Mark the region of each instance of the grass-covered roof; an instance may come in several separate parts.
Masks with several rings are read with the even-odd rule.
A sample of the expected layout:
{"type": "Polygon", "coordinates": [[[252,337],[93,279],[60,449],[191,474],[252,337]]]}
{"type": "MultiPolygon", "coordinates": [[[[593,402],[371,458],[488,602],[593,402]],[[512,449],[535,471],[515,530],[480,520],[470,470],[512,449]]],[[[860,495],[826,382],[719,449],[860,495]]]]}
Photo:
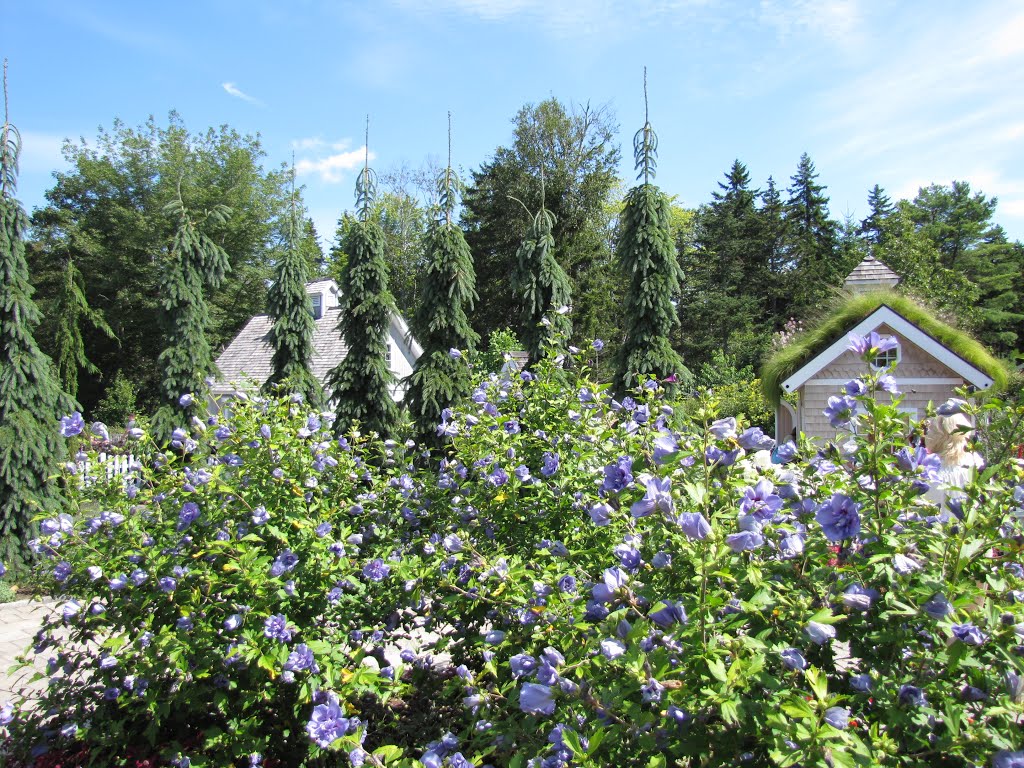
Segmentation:
{"type": "Polygon", "coordinates": [[[820,352],[838,339],[844,337],[851,329],[881,306],[886,305],[941,343],[961,358],[993,379],[995,390],[1005,388],[1008,378],[1007,368],[989,353],[983,345],[965,332],[955,328],[939,319],[930,311],[906,296],[887,289],[848,297],[813,327],[797,336],[792,342],[772,355],[763,365],[761,373],[762,386],[767,400],[777,407],[782,395],[782,383],[820,352]]]}

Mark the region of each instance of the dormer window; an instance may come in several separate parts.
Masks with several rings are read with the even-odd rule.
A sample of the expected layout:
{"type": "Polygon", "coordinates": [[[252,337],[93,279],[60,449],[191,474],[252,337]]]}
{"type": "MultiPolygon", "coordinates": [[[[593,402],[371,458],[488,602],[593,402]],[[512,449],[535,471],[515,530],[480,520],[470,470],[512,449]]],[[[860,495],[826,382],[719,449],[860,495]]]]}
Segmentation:
{"type": "Polygon", "coordinates": [[[311,295],[312,303],[313,320],[317,320],[321,318],[323,311],[323,294],[319,293],[311,295]]]}
{"type": "Polygon", "coordinates": [[[898,342],[894,348],[882,351],[877,354],[872,362],[872,366],[877,370],[885,370],[898,364],[901,360],[901,348],[898,342]]]}

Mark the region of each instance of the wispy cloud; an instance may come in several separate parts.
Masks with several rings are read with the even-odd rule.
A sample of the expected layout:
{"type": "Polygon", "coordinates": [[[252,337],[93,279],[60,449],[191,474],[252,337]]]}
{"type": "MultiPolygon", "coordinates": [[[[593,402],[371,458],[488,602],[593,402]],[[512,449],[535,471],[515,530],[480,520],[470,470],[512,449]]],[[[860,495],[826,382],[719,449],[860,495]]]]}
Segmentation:
{"type": "Polygon", "coordinates": [[[326,142],[320,139],[301,139],[293,142],[293,147],[298,150],[336,150],[329,154],[299,159],[294,166],[298,176],[317,175],[323,183],[335,184],[342,182],[350,172],[360,167],[368,157],[371,162],[377,156],[371,151],[367,154],[365,146],[346,151],[345,148],[351,144],[347,141],[333,142],[326,142]]]}
{"type": "Polygon", "coordinates": [[[264,106],[263,102],[251,96],[240,89],[232,82],[225,82],[221,84],[225,92],[232,96],[257,106],[264,106]]]}
{"type": "Polygon", "coordinates": [[[832,43],[847,47],[859,45],[861,38],[861,23],[862,9],[859,0],[761,0],[758,17],[761,23],[773,28],[784,38],[807,31],[832,43]]]}

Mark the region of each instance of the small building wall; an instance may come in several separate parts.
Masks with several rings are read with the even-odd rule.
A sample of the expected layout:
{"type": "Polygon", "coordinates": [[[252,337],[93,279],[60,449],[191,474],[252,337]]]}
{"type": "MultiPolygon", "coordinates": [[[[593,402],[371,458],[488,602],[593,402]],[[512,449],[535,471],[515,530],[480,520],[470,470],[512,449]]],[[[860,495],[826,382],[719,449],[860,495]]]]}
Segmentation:
{"type": "MultiPolygon", "coordinates": [[[[925,415],[928,403],[940,404],[955,394],[954,390],[964,385],[963,378],[922,349],[896,334],[893,330],[884,325],[877,328],[880,336],[894,336],[899,340],[901,347],[901,358],[893,373],[902,396],[900,407],[911,419],[920,419],[925,415]]],[[[809,437],[821,440],[833,439],[838,433],[831,425],[824,413],[829,397],[844,394],[843,386],[849,380],[864,376],[868,371],[868,365],[857,354],[847,350],[799,388],[800,407],[798,417],[798,428],[809,437]]],[[[889,394],[882,392],[879,397],[886,398],[889,394]]]]}

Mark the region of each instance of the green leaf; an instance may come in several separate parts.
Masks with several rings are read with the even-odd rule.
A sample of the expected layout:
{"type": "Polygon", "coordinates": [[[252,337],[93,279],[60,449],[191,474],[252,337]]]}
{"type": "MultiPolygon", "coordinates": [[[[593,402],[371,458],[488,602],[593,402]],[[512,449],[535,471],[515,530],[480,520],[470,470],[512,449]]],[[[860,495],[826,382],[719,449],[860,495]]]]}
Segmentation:
{"type": "Polygon", "coordinates": [[[723,663],[718,659],[708,659],[708,668],[712,675],[718,680],[723,683],[727,683],[728,679],[727,673],[723,663]]]}

